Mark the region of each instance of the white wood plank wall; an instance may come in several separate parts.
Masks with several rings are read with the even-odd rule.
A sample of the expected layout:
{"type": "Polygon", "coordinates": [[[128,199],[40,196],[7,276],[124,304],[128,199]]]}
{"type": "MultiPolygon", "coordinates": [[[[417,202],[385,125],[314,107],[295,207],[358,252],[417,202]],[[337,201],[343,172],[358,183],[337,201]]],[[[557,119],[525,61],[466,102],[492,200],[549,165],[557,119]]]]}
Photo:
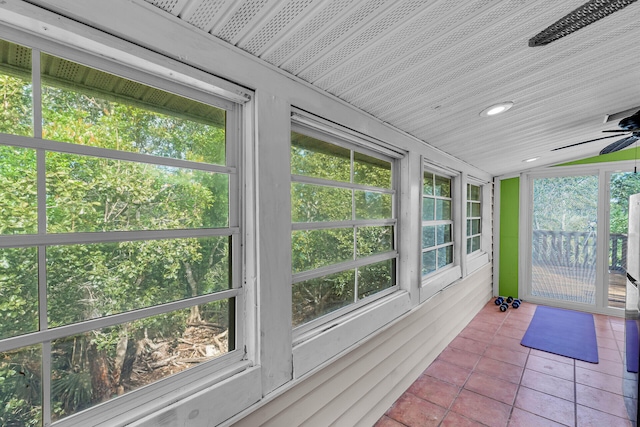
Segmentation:
{"type": "Polygon", "coordinates": [[[492,297],[492,265],[487,265],[466,278],[448,287],[348,353],[286,392],[235,423],[235,427],[276,426],[325,426],[329,425],[346,426],[371,426],[431,363],[492,297]]]}

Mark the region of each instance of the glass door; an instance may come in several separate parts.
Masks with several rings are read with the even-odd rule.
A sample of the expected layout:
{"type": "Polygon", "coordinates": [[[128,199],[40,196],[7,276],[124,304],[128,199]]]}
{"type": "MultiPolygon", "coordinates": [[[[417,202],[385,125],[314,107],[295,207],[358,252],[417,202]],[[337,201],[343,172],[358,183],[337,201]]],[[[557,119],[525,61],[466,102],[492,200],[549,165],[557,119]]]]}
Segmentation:
{"type": "Polygon", "coordinates": [[[607,276],[608,290],[608,307],[625,308],[627,253],[628,217],[630,196],[640,192],[640,175],[632,172],[616,172],[611,174],[609,179],[610,211],[608,249],[608,272],[607,276]]]}
{"type": "Polygon", "coordinates": [[[533,179],[532,231],[531,296],[565,302],[595,305],[596,301],[597,208],[598,196],[598,175],[587,175],[585,176],[568,176],[533,179]]]}

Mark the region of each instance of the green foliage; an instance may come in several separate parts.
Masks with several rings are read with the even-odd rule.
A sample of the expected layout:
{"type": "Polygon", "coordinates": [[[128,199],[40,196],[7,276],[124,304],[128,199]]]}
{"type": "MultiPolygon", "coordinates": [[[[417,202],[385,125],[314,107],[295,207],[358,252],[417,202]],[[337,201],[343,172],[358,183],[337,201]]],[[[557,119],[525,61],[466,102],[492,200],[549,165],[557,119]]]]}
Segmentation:
{"type": "Polygon", "coordinates": [[[348,305],[354,302],[355,284],[355,270],[349,270],[333,274],[310,280],[293,284],[292,288],[293,314],[293,327],[297,326],[348,305]]]}
{"type": "Polygon", "coordinates": [[[18,248],[0,249],[0,339],[35,331],[38,329],[38,323],[37,248],[18,248]]]}
{"type": "MultiPolygon", "coordinates": [[[[298,223],[339,222],[343,221],[389,219],[393,217],[392,195],[374,189],[390,189],[392,185],[391,163],[292,131],[291,154],[291,174],[334,181],[336,186],[291,182],[292,222],[298,223]],[[359,186],[375,187],[370,190],[357,189],[359,186]]],[[[322,229],[294,230],[292,234],[292,273],[298,273],[387,252],[394,251],[393,226],[367,226],[357,227],[350,226],[322,229]]],[[[293,309],[293,325],[297,326],[353,303],[360,299],[392,286],[395,275],[390,269],[391,260],[296,283],[292,287],[293,309]]]]}
{"type": "Polygon", "coordinates": [[[0,353],[0,425],[9,427],[14,426],[37,426],[42,424],[41,403],[41,390],[40,349],[35,347],[31,347],[5,353],[0,353]]]}
{"type": "Polygon", "coordinates": [[[597,210],[598,176],[569,176],[567,177],[559,177],[538,179],[534,180],[534,190],[533,201],[534,205],[533,222],[533,230],[572,231],[593,231],[597,222],[597,210]]]}
{"type": "Polygon", "coordinates": [[[4,74],[0,74],[0,103],[2,104],[0,110],[0,133],[5,133],[23,136],[32,136],[33,132],[32,119],[33,115],[32,110],[32,91],[31,82],[21,78],[11,76],[4,74]]]}
{"type": "Polygon", "coordinates": [[[0,190],[0,234],[31,234],[37,232],[37,186],[36,155],[35,150],[5,146],[0,145],[0,190]]]}
{"type": "Polygon", "coordinates": [[[629,172],[627,173],[615,173],[611,175],[610,186],[610,232],[613,234],[626,234],[628,230],[629,197],[634,194],[640,193],[640,175],[629,172]]]}
{"type": "Polygon", "coordinates": [[[395,260],[389,260],[378,263],[371,264],[358,268],[358,299],[362,299],[366,297],[388,288],[395,284],[395,260]]]}
{"type": "MultiPolygon", "coordinates": [[[[57,233],[224,228],[229,227],[229,176],[225,174],[48,151],[46,157],[46,210],[47,216],[46,233],[57,233]]],[[[49,328],[229,289],[231,285],[230,237],[170,239],[46,246],[47,312],[49,328]]],[[[69,143],[220,165],[226,165],[226,134],[224,126],[146,109],[112,96],[101,97],[98,91],[68,89],[45,77],[42,92],[43,138],[69,143]]],[[[189,323],[201,320],[220,322],[219,328],[232,328],[227,300],[195,308],[181,310],[78,336],[61,339],[52,343],[52,417],[57,419],[98,403],[100,383],[109,390],[103,394],[114,395],[123,384],[115,367],[117,347],[128,336],[130,350],[141,340],[165,337],[178,339],[189,323]],[[99,377],[96,365],[91,363],[90,350],[105,360],[106,377],[99,377]]],[[[0,339],[35,331],[38,327],[38,247],[0,249],[0,339]]],[[[0,235],[38,233],[36,150],[0,145],[0,235]]],[[[0,355],[0,425],[39,425],[42,421],[40,405],[41,358],[38,350],[25,349],[0,355]]],[[[0,133],[33,137],[31,83],[21,78],[0,74],[0,133]]],[[[203,108],[215,108],[184,99],[196,111],[203,108]]]]}

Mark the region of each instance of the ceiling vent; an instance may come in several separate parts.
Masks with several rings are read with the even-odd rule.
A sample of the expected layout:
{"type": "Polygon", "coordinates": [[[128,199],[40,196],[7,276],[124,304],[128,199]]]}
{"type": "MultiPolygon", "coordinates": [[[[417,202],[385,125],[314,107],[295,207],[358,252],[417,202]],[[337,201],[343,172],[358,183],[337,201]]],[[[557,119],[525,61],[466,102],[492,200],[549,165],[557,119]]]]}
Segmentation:
{"type": "Polygon", "coordinates": [[[635,2],[637,0],[591,0],[568,14],[529,40],[529,47],[543,46],[572,33],[617,11],[635,2]]]}

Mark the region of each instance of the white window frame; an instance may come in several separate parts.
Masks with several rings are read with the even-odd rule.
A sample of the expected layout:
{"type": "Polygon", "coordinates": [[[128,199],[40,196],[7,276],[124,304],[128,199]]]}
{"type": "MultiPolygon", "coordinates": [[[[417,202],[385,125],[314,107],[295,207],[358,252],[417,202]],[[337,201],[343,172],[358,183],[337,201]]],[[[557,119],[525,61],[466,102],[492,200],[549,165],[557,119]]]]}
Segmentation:
{"type": "MultiPolygon", "coordinates": [[[[466,255],[466,241],[465,244],[465,261],[463,267],[463,275],[470,274],[491,261],[491,240],[492,218],[491,211],[492,189],[492,184],[470,176],[466,176],[465,193],[466,195],[466,184],[474,185],[480,187],[480,201],[481,205],[480,228],[480,249],[466,255]]],[[[466,221],[464,232],[466,238],[466,221]]],[[[465,213],[468,206],[465,203],[465,213]]]]}
{"type": "MultiPolygon", "coordinates": [[[[449,264],[426,275],[422,276],[422,255],[425,250],[420,243],[419,263],[421,278],[420,299],[421,303],[434,295],[444,288],[462,277],[461,257],[462,251],[462,235],[461,224],[467,225],[463,218],[462,201],[467,199],[465,195],[463,200],[463,189],[466,193],[466,184],[463,188],[463,182],[460,172],[451,170],[440,166],[431,164],[423,161],[420,179],[421,184],[420,189],[421,200],[420,207],[420,219],[421,223],[420,232],[420,242],[422,241],[422,226],[428,221],[423,221],[423,205],[422,201],[424,197],[423,190],[425,172],[451,179],[451,220],[443,221],[434,220],[427,223],[434,225],[450,223],[451,225],[453,250],[453,263],[449,264]]],[[[464,246],[466,253],[466,243],[464,246]]]]}
{"type": "MultiPolygon", "coordinates": [[[[394,150],[388,144],[360,134],[306,112],[293,108],[291,130],[368,155],[392,161],[392,188],[388,191],[392,196],[393,218],[388,220],[371,220],[357,221],[353,223],[372,225],[394,225],[394,248],[392,252],[368,257],[364,260],[356,260],[293,275],[293,281],[299,281],[321,276],[361,265],[366,265],[389,259],[395,259],[395,285],[359,301],[299,326],[293,330],[293,346],[294,378],[298,378],[327,361],[409,309],[411,303],[409,293],[399,288],[398,275],[400,258],[398,248],[400,226],[398,216],[400,209],[398,197],[400,162],[405,160],[404,154],[394,150]]],[[[292,175],[291,182],[321,183],[319,179],[292,175]]],[[[344,225],[348,222],[315,224],[311,227],[327,228],[344,225]]],[[[308,224],[300,224],[292,223],[292,230],[308,228],[308,224]]],[[[345,184],[350,188],[369,189],[373,188],[352,184],[345,184]]]]}
{"type": "MultiPolygon", "coordinates": [[[[129,66],[12,29],[0,25],[0,39],[28,47],[32,53],[32,82],[34,93],[34,138],[3,134],[3,144],[38,150],[38,185],[44,188],[44,175],[41,171],[46,150],[111,159],[187,168],[229,174],[229,227],[222,229],[166,230],[121,232],[12,235],[1,236],[0,248],[34,246],[42,248],[52,245],[93,243],[151,239],[220,236],[232,236],[230,252],[233,261],[232,286],[229,290],[167,303],[50,329],[46,328],[46,305],[39,304],[40,331],[0,340],[0,352],[38,344],[42,346],[42,403],[43,425],[51,425],[50,352],[52,340],[210,302],[235,298],[235,349],[226,354],[56,421],[54,426],[97,425],[131,422],[130,411],[136,407],[137,416],[158,410],[179,399],[194,396],[196,392],[213,388],[228,389],[230,378],[245,383],[247,378],[259,379],[259,370],[251,369],[253,362],[247,357],[255,355],[253,338],[255,326],[244,321],[249,317],[245,313],[254,303],[245,294],[243,283],[244,265],[255,266],[255,253],[244,245],[243,224],[253,231],[255,218],[243,205],[253,206],[254,200],[251,191],[253,151],[245,141],[252,132],[246,121],[253,94],[245,89],[159,56],[154,56],[152,60],[131,56],[133,63],[129,66]],[[227,164],[223,166],[156,157],[41,139],[40,60],[41,52],[69,60],[226,110],[227,114],[227,142],[227,164]],[[172,70],[168,73],[164,72],[167,65],[172,70]],[[150,74],[148,70],[157,70],[157,74],[150,74]]],[[[247,407],[262,395],[259,387],[242,388],[243,399],[235,399],[221,395],[221,404],[232,403],[218,415],[220,422],[247,407]]],[[[38,222],[45,218],[45,191],[38,191],[38,222]]],[[[39,285],[41,297],[46,293],[45,272],[40,268],[39,285]]],[[[44,251],[40,251],[38,263],[44,265],[44,251]]]]}
{"type": "Polygon", "coordinates": [[[465,212],[466,210],[466,226],[465,230],[466,242],[466,255],[469,256],[473,255],[482,250],[481,241],[482,231],[482,207],[483,203],[482,198],[482,186],[467,182],[466,201],[465,212]],[[469,198],[469,191],[470,187],[474,187],[478,188],[479,200],[473,200],[469,198]],[[479,221],[479,229],[477,233],[470,233],[470,221],[479,221]],[[477,249],[469,251],[469,245],[474,238],[478,238],[479,243],[477,249]],[[476,205],[479,206],[480,216],[472,216],[473,209],[471,207],[476,205]]]}
{"type": "Polygon", "coordinates": [[[540,169],[521,174],[520,179],[520,210],[519,233],[519,266],[518,276],[519,283],[518,296],[534,303],[551,305],[568,309],[588,311],[615,316],[620,314],[621,309],[608,306],[608,281],[607,274],[608,270],[609,208],[609,172],[620,170],[631,170],[633,161],[591,164],[540,169]],[[532,252],[533,216],[533,199],[534,181],[538,179],[555,178],[569,176],[592,176],[598,178],[598,193],[596,234],[597,244],[596,254],[595,305],[539,297],[531,295],[532,267],[532,252]]]}

